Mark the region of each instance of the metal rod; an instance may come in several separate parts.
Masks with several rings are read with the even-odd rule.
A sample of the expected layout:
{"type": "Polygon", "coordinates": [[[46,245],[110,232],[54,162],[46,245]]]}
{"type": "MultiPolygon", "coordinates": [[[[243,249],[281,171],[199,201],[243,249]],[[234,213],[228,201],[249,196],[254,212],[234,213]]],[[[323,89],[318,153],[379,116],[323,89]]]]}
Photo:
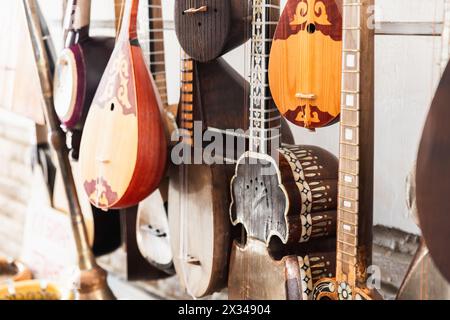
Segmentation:
{"type": "Polygon", "coordinates": [[[80,295],[79,299],[113,299],[115,298],[107,283],[106,279],[107,273],[101,268],[97,264],[88,242],[87,232],[80,204],[78,198],[69,158],[69,152],[65,142],[65,135],[60,126],[53,104],[53,90],[52,75],[50,71],[50,64],[48,55],[45,49],[42,30],[36,0],[23,0],[29,30],[40,82],[45,104],[44,113],[48,129],[49,141],[57,154],[57,158],[64,184],[65,192],[69,207],[72,229],[78,255],[78,266],[80,270],[80,287],[78,290],[80,295]]]}

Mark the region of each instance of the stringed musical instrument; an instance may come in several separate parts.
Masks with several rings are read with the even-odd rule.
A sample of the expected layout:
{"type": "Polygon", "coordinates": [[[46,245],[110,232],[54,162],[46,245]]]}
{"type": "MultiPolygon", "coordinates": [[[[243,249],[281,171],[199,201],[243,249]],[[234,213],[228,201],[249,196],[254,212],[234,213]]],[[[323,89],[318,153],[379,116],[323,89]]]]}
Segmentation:
{"type": "Polygon", "coordinates": [[[123,18],[116,45],[92,103],[85,125],[80,148],[81,175],[84,182],[84,188],[92,204],[102,209],[121,208],[133,206],[153,192],[158,186],[164,175],[167,155],[167,141],[161,115],[162,104],[151,75],[146,67],[144,57],[137,38],[136,24],[139,0],[127,0],[123,18]]]}
{"type": "Polygon", "coordinates": [[[333,273],[334,247],[333,237],[336,218],[337,188],[337,159],[329,152],[315,146],[279,145],[281,117],[272,100],[268,86],[267,63],[274,27],[279,16],[279,0],[253,0],[253,6],[251,66],[250,108],[249,112],[250,130],[249,149],[239,158],[231,182],[231,193],[230,218],[233,225],[242,227],[242,235],[232,243],[228,284],[229,299],[307,299],[312,290],[313,281],[333,273]]]}
{"type": "Polygon", "coordinates": [[[448,245],[450,241],[450,204],[445,200],[450,189],[450,171],[449,160],[450,135],[447,120],[450,115],[448,104],[450,100],[450,64],[447,64],[435,94],[428,113],[418,151],[416,179],[417,201],[418,214],[423,237],[435,264],[447,281],[450,281],[450,260],[448,252],[448,245]]]}
{"type": "MultiPolygon", "coordinates": [[[[428,249],[422,237],[419,246],[413,258],[409,268],[398,291],[396,298],[398,300],[423,300],[450,299],[450,284],[442,275],[436,266],[431,257],[428,249]]],[[[419,227],[416,197],[416,166],[415,164],[407,178],[406,188],[407,200],[407,207],[414,220],[419,227]]]]}
{"type": "MultiPolygon", "coordinates": [[[[168,202],[168,176],[166,176],[161,183],[158,189],[140,203],[138,207],[136,232],[138,249],[146,260],[151,264],[171,275],[175,272],[173,265],[173,260],[169,236],[169,226],[167,214],[168,202]]],[[[163,116],[170,136],[176,128],[176,120],[175,116],[177,106],[171,106],[168,104],[166,75],[164,41],[164,25],[163,21],[161,0],[147,0],[145,1],[140,1],[140,5],[138,17],[138,37],[142,47],[144,56],[150,71],[155,81],[156,86],[161,98],[164,110],[163,116]]]]}
{"type": "Polygon", "coordinates": [[[54,98],[55,110],[63,126],[72,132],[72,156],[77,160],[82,129],[93,98],[114,47],[115,39],[111,37],[93,37],[89,36],[91,0],[72,0],[67,3],[65,22],[65,47],[61,52],[56,63],[56,69],[54,79],[54,98]]]}
{"type": "Polygon", "coordinates": [[[276,29],[270,54],[269,69],[269,83],[274,101],[282,115],[293,124],[312,129],[332,124],[338,119],[340,112],[340,92],[342,29],[342,0],[288,0],[276,29]]]}
{"type": "Polygon", "coordinates": [[[175,30],[180,44],[185,52],[193,59],[202,62],[210,61],[219,57],[246,42],[250,33],[249,24],[251,17],[251,5],[249,0],[175,0],[175,30]]]}
{"type": "Polygon", "coordinates": [[[339,183],[338,206],[337,237],[336,278],[323,279],[317,282],[311,297],[316,300],[326,299],[339,300],[369,300],[381,297],[374,288],[369,288],[366,284],[368,278],[367,269],[371,264],[372,246],[373,190],[374,117],[374,30],[367,25],[368,17],[368,7],[373,6],[373,0],[343,0],[343,6],[342,91],[342,110],[340,126],[339,183]]]}

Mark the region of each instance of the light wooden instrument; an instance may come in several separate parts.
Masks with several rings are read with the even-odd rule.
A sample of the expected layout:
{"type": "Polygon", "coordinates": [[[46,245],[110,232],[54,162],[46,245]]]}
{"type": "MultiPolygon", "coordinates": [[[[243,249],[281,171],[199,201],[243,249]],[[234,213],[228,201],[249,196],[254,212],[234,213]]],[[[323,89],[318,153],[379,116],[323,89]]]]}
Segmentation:
{"type": "Polygon", "coordinates": [[[329,237],[334,235],[336,216],[337,184],[337,159],[330,153],[318,147],[311,146],[279,145],[281,117],[272,100],[268,86],[268,76],[267,72],[268,56],[275,23],[279,16],[279,0],[253,0],[253,29],[252,33],[250,107],[250,133],[249,150],[238,160],[231,183],[231,197],[230,216],[232,224],[242,228],[242,235],[233,244],[231,253],[228,286],[230,299],[307,299],[312,290],[313,281],[333,273],[334,239],[329,237]]]}
{"type": "Polygon", "coordinates": [[[269,61],[269,81],[274,101],[282,115],[293,124],[312,129],[325,126],[334,123],[340,115],[340,86],[341,64],[342,28],[342,0],[288,0],[275,33],[269,61]]]}
{"type": "Polygon", "coordinates": [[[30,269],[21,262],[16,260],[4,257],[0,257],[0,284],[10,281],[16,281],[31,280],[33,276],[30,269]]]}
{"type": "Polygon", "coordinates": [[[204,62],[210,61],[239,46],[247,41],[250,33],[249,24],[251,17],[250,11],[251,7],[249,0],[177,0],[175,3],[175,30],[180,43],[184,51],[193,59],[197,61],[204,62]]]}
{"type": "Polygon", "coordinates": [[[65,32],[65,47],[61,52],[57,61],[54,82],[54,101],[56,113],[64,127],[73,131],[72,145],[77,159],[80,138],[82,129],[91,103],[114,47],[115,39],[110,37],[93,37],[89,36],[91,0],[72,0],[68,2],[64,24],[65,32]]]}
{"type": "Polygon", "coordinates": [[[367,270],[371,263],[372,244],[373,192],[374,102],[374,82],[373,78],[374,62],[374,30],[367,27],[368,7],[373,5],[373,0],[344,0],[343,5],[342,94],[342,107],[340,131],[339,182],[337,236],[336,277],[331,279],[323,279],[316,283],[312,295],[313,299],[354,300],[379,298],[377,291],[365,285],[368,277],[367,270]]]}
{"type": "Polygon", "coordinates": [[[0,300],[74,300],[74,296],[71,291],[63,289],[62,287],[54,283],[48,283],[44,281],[40,280],[30,280],[26,281],[21,281],[4,285],[0,285],[0,300]]]}
{"type": "Polygon", "coordinates": [[[125,7],[124,16],[115,48],[101,81],[86,120],[80,150],[81,175],[84,182],[84,188],[92,204],[102,209],[121,208],[133,206],[153,192],[158,186],[164,174],[167,155],[167,142],[161,115],[162,105],[152,77],[145,65],[145,60],[137,39],[136,24],[139,0],[128,0],[125,7]]]}
{"type": "MultiPolygon", "coordinates": [[[[172,258],[172,254],[169,237],[169,225],[167,216],[168,198],[168,190],[169,178],[167,175],[161,183],[160,187],[148,197],[139,204],[136,230],[137,242],[139,250],[148,262],[169,274],[173,274],[174,270],[172,258]]],[[[148,0],[140,2],[138,18],[138,35],[146,62],[153,77],[164,107],[164,112],[163,116],[167,130],[170,137],[177,126],[175,117],[177,106],[173,107],[168,105],[165,57],[164,34],[163,30],[164,26],[162,12],[162,4],[161,0],[148,0]]]]}

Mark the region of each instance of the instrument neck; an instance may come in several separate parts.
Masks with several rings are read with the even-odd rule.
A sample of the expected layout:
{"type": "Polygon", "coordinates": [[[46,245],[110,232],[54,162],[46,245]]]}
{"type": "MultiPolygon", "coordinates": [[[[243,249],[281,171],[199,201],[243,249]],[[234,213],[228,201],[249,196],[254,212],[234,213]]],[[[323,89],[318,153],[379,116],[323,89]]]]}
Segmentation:
{"type": "Polygon", "coordinates": [[[166,77],[165,58],[164,35],[164,25],[163,21],[161,0],[149,0],[141,2],[139,14],[139,23],[142,24],[140,30],[143,30],[140,36],[142,49],[148,62],[150,71],[153,77],[164,106],[168,106],[167,87],[166,77]]]}
{"type": "Polygon", "coordinates": [[[367,267],[371,264],[372,246],[373,186],[373,149],[374,145],[373,134],[374,127],[373,122],[373,29],[369,29],[366,22],[369,20],[368,7],[373,4],[373,0],[343,0],[343,38],[342,81],[340,137],[339,178],[337,245],[337,268],[336,277],[338,282],[346,282],[352,286],[364,286],[367,279],[367,267]]]}
{"type": "Polygon", "coordinates": [[[194,96],[194,63],[191,57],[186,54],[187,53],[182,52],[181,59],[181,82],[180,105],[179,118],[181,138],[183,142],[189,145],[193,146],[193,137],[194,123],[193,118],[194,96]]]}
{"type": "Polygon", "coordinates": [[[91,6],[91,0],[70,0],[67,5],[66,12],[64,20],[65,38],[65,46],[68,47],[74,44],[79,42],[79,40],[89,35],[90,16],[91,6]]]}
{"type": "Polygon", "coordinates": [[[268,80],[268,66],[270,50],[275,29],[279,16],[280,9],[279,4],[279,0],[253,0],[253,7],[251,55],[250,112],[249,118],[250,122],[250,151],[267,154],[271,154],[271,151],[278,148],[280,137],[280,127],[281,129],[280,115],[274,103],[270,92],[268,80]]]}
{"type": "Polygon", "coordinates": [[[120,26],[120,30],[118,38],[118,41],[127,39],[125,40],[132,41],[137,40],[137,17],[139,4],[139,0],[126,0],[125,3],[124,11],[122,19],[120,26]]]}

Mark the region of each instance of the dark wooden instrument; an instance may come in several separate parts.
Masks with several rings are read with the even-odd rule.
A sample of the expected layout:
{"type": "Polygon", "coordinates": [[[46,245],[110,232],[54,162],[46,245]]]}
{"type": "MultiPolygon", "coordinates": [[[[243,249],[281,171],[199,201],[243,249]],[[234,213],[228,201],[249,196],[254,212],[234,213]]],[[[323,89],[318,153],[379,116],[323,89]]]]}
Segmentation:
{"type": "Polygon", "coordinates": [[[343,0],[343,48],[342,71],[343,75],[342,88],[342,105],[340,131],[339,182],[337,236],[336,277],[331,279],[323,279],[316,283],[312,296],[318,300],[324,299],[343,300],[380,298],[378,294],[373,288],[369,288],[366,284],[368,276],[367,269],[371,264],[372,246],[373,188],[373,154],[374,142],[373,138],[374,122],[374,86],[373,74],[374,62],[374,38],[373,29],[367,28],[368,7],[374,4],[372,0],[343,0]]]}
{"type": "Polygon", "coordinates": [[[193,59],[202,62],[206,62],[214,59],[233,49],[247,41],[250,34],[249,23],[251,20],[251,5],[249,0],[175,0],[175,29],[180,43],[184,51],[193,59]]]}
{"type": "Polygon", "coordinates": [[[340,94],[342,27],[342,0],[288,0],[275,33],[270,55],[269,70],[269,79],[272,95],[276,105],[286,119],[297,125],[313,129],[334,123],[338,118],[340,111],[340,94]]]}
{"type": "Polygon", "coordinates": [[[139,0],[127,0],[124,15],[116,45],[92,103],[85,125],[80,150],[81,173],[85,190],[92,204],[102,209],[121,208],[135,205],[155,191],[164,175],[167,155],[167,141],[161,115],[162,105],[152,77],[148,70],[137,38],[136,27],[139,0]]]}
{"type": "Polygon", "coordinates": [[[450,186],[450,156],[448,151],[450,146],[450,133],[447,121],[450,116],[448,105],[450,98],[450,64],[448,64],[443,74],[431,105],[423,132],[419,148],[417,160],[416,186],[417,194],[417,205],[420,225],[425,242],[437,267],[445,278],[450,282],[450,259],[448,247],[450,240],[450,204],[446,200],[450,186]]]}
{"type": "Polygon", "coordinates": [[[115,39],[110,37],[93,37],[89,36],[91,0],[70,0],[67,5],[67,10],[65,18],[65,48],[60,54],[56,65],[56,69],[54,79],[54,102],[56,112],[61,122],[68,130],[72,131],[72,147],[73,151],[72,155],[75,159],[78,158],[79,145],[81,137],[81,132],[91,103],[114,47],[115,39]]]}
{"type": "Polygon", "coordinates": [[[307,299],[312,290],[313,281],[333,273],[334,247],[334,238],[325,239],[334,234],[336,216],[337,186],[338,171],[337,160],[332,154],[318,147],[310,146],[283,145],[279,147],[281,117],[272,100],[268,86],[267,67],[271,41],[276,23],[279,16],[279,0],[253,0],[253,23],[251,61],[250,116],[250,138],[248,151],[238,160],[231,183],[231,196],[230,217],[233,225],[242,227],[242,234],[239,240],[233,242],[231,255],[228,285],[230,299],[307,299]]]}
{"type": "MultiPolygon", "coordinates": [[[[148,197],[141,202],[138,207],[137,227],[136,231],[138,247],[143,256],[153,265],[169,274],[173,274],[175,271],[173,265],[172,253],[169,238],[169,225],[167,216],[168,198],[168,176],[166,176],[161,183],[160,187],[148,197]]],[[[138,33],[138,37],[142,47],[144,56],[152,75],[161,98],[164,110],[163,116],[165,120],[166,126],[170,135],[176,127],[176,121],[174,113],[176,109],[168,105],[165,59],[162,7],[161,0],[148,0],[140,2],[138,20],[139,24],[138,33]]]]}

